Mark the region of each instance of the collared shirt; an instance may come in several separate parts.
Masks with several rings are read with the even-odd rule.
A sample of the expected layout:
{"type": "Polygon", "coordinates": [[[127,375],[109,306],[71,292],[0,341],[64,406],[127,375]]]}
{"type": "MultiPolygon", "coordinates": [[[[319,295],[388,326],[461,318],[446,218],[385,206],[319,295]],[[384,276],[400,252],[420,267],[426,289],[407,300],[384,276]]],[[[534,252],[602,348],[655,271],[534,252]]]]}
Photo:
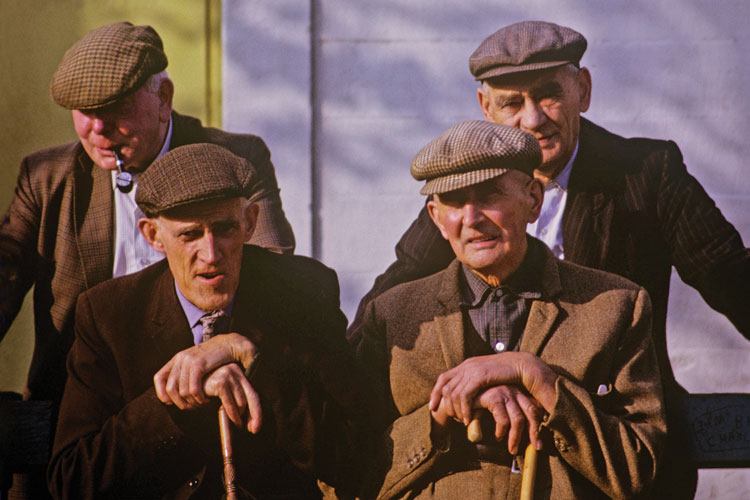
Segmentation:
{"type": "Polygon", "coordinates": [[[519,268],[499,288],[490,285],[464,265],[462,265],[463,277],[461,288],[462,305],[475,329],[495,352],[514,350],[518,345],[525,327],[531,301],[541,297],[541,278],[539,274],[541,270],[542,250],[538,241],[528,237],[528,250],[519,268]]]}
{"type": "Polygon", "coordinates": [[[573,163],[577,155],[578,147],[577,143],[573,154],[563,170],[545,185],[543,204],[538,220],[527,226],[527,233],[543,241],[559,259],[564,259],[564,250],[562,224],[563,215],[567,199],[569,181],[573,163]]]}
{"type": "MultiPolygon", "coordinates": [[[[203,326],[200,320],[202,317],[212,311],[204,311],[193,304],[186,298],[184,296],[175,282],[175,288],[178,299],[181,305],[192,331],[194,342],[196,345],[201,342],[203,334],[203,326]]],[[[233,301],[228,307],[224,308],[225,313],[230,317],[233,309],[233,301]]]]}
{"type": "MultiPolygon", "coordinates": [[[[134,273],[164,258],[163,254],[153,249],[141,234],[137,224],[138,220],[145,216],[135,203],[135,195],[138,185],[140,173],[133,173],[134,185],[130,192],[124,193],[116,188],[116,177],[118,172],[116,168],[111,172],[114,194],[114,207],[115,211],[114,230],[115,239],[114,244],[114,256],[113,277],[134,273]]],[[[157,157],[161,157],[168,152],[172,134],[172,122],[170,118],[167,135],[163,146],[157,157]]]]}

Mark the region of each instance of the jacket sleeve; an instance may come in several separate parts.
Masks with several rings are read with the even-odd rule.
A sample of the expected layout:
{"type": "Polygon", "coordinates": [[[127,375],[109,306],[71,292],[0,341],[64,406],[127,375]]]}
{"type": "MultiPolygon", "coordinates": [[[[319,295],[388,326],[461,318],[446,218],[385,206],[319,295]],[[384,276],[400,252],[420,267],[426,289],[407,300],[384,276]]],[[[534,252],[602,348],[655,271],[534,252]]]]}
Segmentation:
{"type": "Polygon", "coordinates": [[[295,240],[292,228],[284,213],[274,167],[270,158],[270,151],[262,139],[257,136],[250,136],[250,143],[247,158],[255,168],[260,179],[250,200],[258,203],[260,207],[259,215],[255,230],[248,243],[257,245],[281,253],[293,253],[295,248],[295,240]]]}
{"type": "Polygon", "coordinates": [[[664,165],[659,178],[656,208],[661,232],[669,248],[672,261],[683,281],[698,290],[706,302],[715,310],[725,315],[746,338],[750,338],[750,249],[746,248],[739,233],[725,218],[714,202],[694,177],[688,173],[678,147],[671,141],[661,155],[651,160],[664,165]]]}
{"type": "Polygon", "coordinates": [[[430,217],[426,207],[423,207],[418,216],[402,236],[395,248],[396,260],[388,267],[384,273],[377,277],[370,291],[361,299],[354,319],[348,329],[347,336],[351,342],[357,343],[356,332],[363,319],[366,306],[379,295],[399,284],[419,279],[435,273],[447,267],[455,257],[450,245],[442,236],[430,217]]]}
{"type": "Polygon", "coordinates": [[[48,473],[48,484],[55,499],[87,499],[112,497],[149,498],[156,496],[161,485],[169,484],[176,485],[200,471],[200,466],[194,463],[200,456],[170,416],[170,410],[158,400],[153,387],[125,405],[117,365],[111,350],[98,332],[88,297],[85,293],[79,300],[76,313],[76,336],[68,358],[68,377],[61,405],[48,473]],[[180,464],[175,467],[168,464],[180,464]]]}
{"type": "Polygon", "coordinates": [[[450,449],[450,436],[443,442],[434,441],[431,435],[432,417],[427,403],[404,415],[400,414],[392,399],[389,372],[389,349],[386,338],[385,323],[376,317],[376,302],[371,302],[367,307],[358,336],[360,340],[356,348],[357,361],[367,377],[373,423],[372,451],[360,495],[363,499],[376,498],[381,499],[398,498],[433,469],[436,464],[450,449]]]}
{"type": "Polygon", "coordinates": [[[38,253],[36,247],[40,229],[41,205],[35,197],[32,187],[26,158],[21,165],[13,198],[7,211],[0,222],[0,339],[4,336],[13,322],[20,309],[26,294],[34,283],[34,273],[37,268],[36,261],[38,253]]]}
{"type": "Polygon", "coordinates": [[[642,287],[637,294],[629,324],[619,336],[611,364],[611,386],[594,394],[565,375],[559,375],[556,384],[557,397],[554,406],[542,426],[551,432],[556,453],[572,467],[612,498],[631,498],[643,492],[653,481],[661,455],[666,429],[661,383],[650,333],[651,315],[649,297],[642,287]]]}

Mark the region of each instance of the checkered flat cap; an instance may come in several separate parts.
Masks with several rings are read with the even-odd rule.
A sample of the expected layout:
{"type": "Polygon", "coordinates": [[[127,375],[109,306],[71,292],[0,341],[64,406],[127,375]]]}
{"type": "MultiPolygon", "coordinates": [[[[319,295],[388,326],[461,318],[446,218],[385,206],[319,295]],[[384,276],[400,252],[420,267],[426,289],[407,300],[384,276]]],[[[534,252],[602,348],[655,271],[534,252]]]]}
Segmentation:
{"type": "Polygon", "coordinates": [[[577,66],[587,47],[587,41],[581,34],[572,29],[551,23],[539,21],[525,21],[502,28],[485,39],[469,58],[469,68],[476,80],[480,81],[507,74],[555,67],[571,63],[577,66]]]}
{"type": "Polygon", "coordinates": [[[534,136],[516,128],[485,121],[474,120],[462,122],[450,128],[424,147],[414,158],[411,165],[411,174],[415,179],[427,181],[420,192],[425,195],[440,194],[480,183],[501,175],[510,170],[519,170],[531,176],[536,168],[541,164],[542,156],[541,147],[534,136]]]}
{"type": "Polygon", "coordinates": [[[99,108],[113,103],[140,88],[150,76],[165,69],[168,62],[164,52],[162,40],[151,26],[135,26],[128,22],[117,22],[90,31],[67,50],[52,78],[50,86],[50,96],[55,103],[67,109],[88,110],[99,108]]]}
{"type": "Polygon", "coordinates": [[[141,176],[136,193],[136,202],[147,216],[154,216],[169,210],[199,202],[240,197],[248,198],[257,189],[258,179],[254,166],[246,160],[235,155],[225,148],[214,144],[198,143],[175,148],[153,162],[141,176]]]}

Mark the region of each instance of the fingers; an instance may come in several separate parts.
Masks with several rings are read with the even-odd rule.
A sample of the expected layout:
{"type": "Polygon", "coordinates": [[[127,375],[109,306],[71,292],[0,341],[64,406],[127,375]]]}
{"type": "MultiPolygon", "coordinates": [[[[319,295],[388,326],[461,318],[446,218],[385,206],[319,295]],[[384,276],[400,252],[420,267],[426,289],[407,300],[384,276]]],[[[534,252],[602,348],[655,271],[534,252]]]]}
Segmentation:
{"type": "Polygon", "coordinates": [[[244,375],[242,369],[236,364],[222,366],[213,372],[205,379],[204,390],[207,395],[220,398],[228,417],[233,424],[239,427],[246,427],[250,432],[255,433],[259,430],[262,422],[262,413],[260,403],[260,398],[244,375]]]}
{"type": "Polygon", "coordinates": [[[537,449],[541,449],[541,441],[539,437],[539,426],[542,420],[543,409],[538,402],[515,386],[496,386],[483,392],[478,399],[478,404],[491,412],[496,423],[495,436],[499,441],[507,437],[509,452],[516,454],[520,445],[524,429],[528,427],[530,441],[537,449]]]}

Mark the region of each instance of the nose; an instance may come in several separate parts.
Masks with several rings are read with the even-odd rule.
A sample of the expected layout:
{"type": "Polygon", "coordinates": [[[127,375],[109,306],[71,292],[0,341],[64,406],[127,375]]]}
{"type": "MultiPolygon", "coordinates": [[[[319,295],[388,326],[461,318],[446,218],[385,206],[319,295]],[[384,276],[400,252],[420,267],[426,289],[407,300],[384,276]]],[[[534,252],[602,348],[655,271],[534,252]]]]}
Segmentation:
{"type": "Polygon", "coordinates": [[[105,117],[99,116],[95,116],[92,120],[92,129],[96,134],[100,135],[104,134],[112,128],[111,120],[110,120],[105,117]]]}
{"type": "Polygon", "coordinates": [[[199,256],[205,263],[216,263],[221,257],[221,252],[215,238],[211,232],[207,230],[202,239],[202,244],[199,252],[199,256]]]}
{"type": "Polygon", "coordinates": [[[481,207],[477,201],[473,200],[468,200],[463,206],[463,212],[462,216],[464,225],[468,226],[472,226],[481,220],[483,216],[482,212],[481,207]]]}
{"type": "Polygon", "coordinates": [[[538,129],[546,120],[546,115],[540,105],[536,100],[527,98],[524,103],[523,108],[521,112],[520,127],[523,130],[528,130],[530,131],[538,129]]]}

